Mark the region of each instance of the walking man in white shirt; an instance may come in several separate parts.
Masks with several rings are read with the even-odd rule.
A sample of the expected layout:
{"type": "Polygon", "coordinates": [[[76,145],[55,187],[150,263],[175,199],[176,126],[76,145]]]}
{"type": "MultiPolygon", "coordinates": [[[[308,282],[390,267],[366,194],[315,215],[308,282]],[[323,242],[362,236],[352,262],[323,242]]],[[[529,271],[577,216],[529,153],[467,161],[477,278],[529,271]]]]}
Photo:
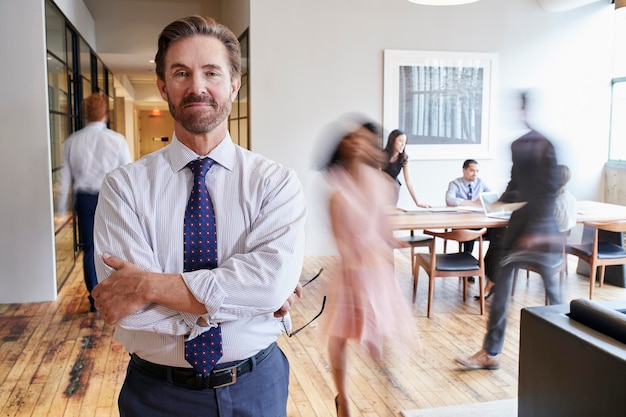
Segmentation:
{"type": "Polygon", "coordinates": [[[90,309],[93,313],[97,310],[90,292],[97,284],[97,280],[94,262],[93,230],[94,218],[98,196],[103,179],[106,174],[117,167],[131,162],[130,156],[125,137],[118,133],[107,128],[106,123],[108,119],[108,98],[100,93],[94,93],[85,100],[85,113],[87,122],[86,126],[73,134],[63,143],[63,161],[57,184],[57,212],[61,215],[66,214],[68,196],[71,187],[73,191],[73,204],[77,215],[79,235],[79,242],[83,250],[83,265],[84,279],[89,295],[90,309]]]}
{"type": "Polygon", "coordinates": [[[286,417],[290,365],[275,341],[282,332],[282,317],[290,324],[288,311],[302,289],[298,284],[303,258],[303,232],[306,210],[302,187],[294,171],[233,144],[228,131],[228,116],[240,86],[240,46],[234,33],[209,18],[194,16],[172,22],[160,33],[156,58],[157,86],[176,123],[172,144],[106,176],[96,214],[95,246],[99,256],[96,265],[100,283],[94,290],[95,303],[107,323],[115,324],[116,336],[132,356],[119,400],[120,415],[127,417],[217,416],[286,417]],[[210,225],[197,240],[206,245],[206,259],[200,259],[200,266],[187,267],[189,258],[205,249],[189,249],[189,238],[195,226],[188,216],[197,195],[201,195],[202,222],[210,225]],[[207,342],[206,352],[217,353],[217,358],[193,360],[187,349],[199,336],[207,342]],[[196,174],[194,166],[208,160],[208,173],[196,174]]]}

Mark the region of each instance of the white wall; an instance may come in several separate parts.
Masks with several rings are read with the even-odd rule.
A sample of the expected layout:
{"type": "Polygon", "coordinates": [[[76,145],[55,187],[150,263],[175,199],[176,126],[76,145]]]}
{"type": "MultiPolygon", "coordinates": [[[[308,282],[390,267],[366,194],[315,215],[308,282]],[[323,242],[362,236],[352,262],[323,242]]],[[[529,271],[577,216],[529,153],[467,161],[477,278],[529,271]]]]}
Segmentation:
{"type": "MultiPolygon", "coordinates": [[[[496,121],[492,139],[495,149],[493,158],[480,160],[482,177],[495,189],[503,190],[510,176],[510,143],[523,132],[516,107],[518,90],[532,88],[538,100],[534,104],[535,125],[553,140],[559,152],[559,161],[572,167],[573,177],[569,187],[579,199],[602,199],[602,167],[607,157],[613,22],[613,6],[606,2],[594,3],[568,12],[548,13],[534,0],[485,0],[469,5],[450,7],[419,6],[404,0],[320,0],[313,2],[276,1],[250,3],[251,76],[250,83],[252,138],[253,150],[295,168],[304,185],[309,207],[307,234],[307,256],[333,253],[327,226],[325,195],[318,176],[309,168],[317,150],[316,143],[323,127],[344,113],[357,111],[383,121],[383,49],[488,52],[498,54],[497,105],[493,110],[496,121]]],[[[460,174],[462,160],[414,160],[409,163],[413,181],[420,200],[442,206],[447,182],[460,174]]],[[[403,189],[400,198],[400,206],[410,206],[408,193],[403,189]]]]}
{"type": "MultiPolygon", "coordinates": [[[[11,13],[0,13],[0,54],[4,62],[0,75],[0,112],[2,119],[0,126],[0,190],[2,197],[0,208],[0,237],[2,244],[0,252],[0,303],[9,303],[52,300],[56,298],[54,240],[47,98],[47,83],[44,15],[44,2],[40,0],[22,0],[11,4],[11,13]],[[23,24],[28,21],[27,30],[23,24]]],[[[0,5],[5,6],[6,0],[1,0],[0,5]]]]}

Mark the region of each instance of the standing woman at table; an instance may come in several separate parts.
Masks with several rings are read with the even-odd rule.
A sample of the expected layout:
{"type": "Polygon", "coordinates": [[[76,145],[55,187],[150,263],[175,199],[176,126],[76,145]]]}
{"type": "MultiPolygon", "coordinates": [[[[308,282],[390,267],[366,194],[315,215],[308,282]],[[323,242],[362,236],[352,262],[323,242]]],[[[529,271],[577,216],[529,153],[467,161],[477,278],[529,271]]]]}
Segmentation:
{"type": "Polygon", "coordinates": [[[338,416],[346,417],[351,415],[346,381],[347,371],[347,344],[349,339],[358,340],[378,365],[382,367],[383,339],[390,337],[407,337],[406,341],[417,341],[409,335],[414,334],[409,305],[399,288],[395,279],[393,265],[393,248],[404,245],[394,238],[386,210],[393,205],[393,190],[389,181],[378,168],[384,160],[384,156],[377,144],[378,126],[368,122],[352,122],[337,133],[338,143],[331,152],[331,157],[324,162],[324,169],[332,189],[329,202],[329,211],[333,235],[339,255],[337,263],[329,268],[330,283],[327,306],[320,325],[321,332],[328,337],[329,360],[338,394],[334,400],[338,416]]]}
{"type": "Polygon", "coordinates": [[[408,161],[409,158],[405,151],[407,140],[407,136],[403,131],[396,129],[389,134],[388,140],[384,150],[386,157],[386,165],[383,170],[396,182],[396,204],[399,196],[399,190],[402,184],[398,178],[401,170],[403,173],[404,181],[408,191],[417,207],[426,208],[432,207],[430,205],[419,202],[414,190],[412,184],[408,161]]]}

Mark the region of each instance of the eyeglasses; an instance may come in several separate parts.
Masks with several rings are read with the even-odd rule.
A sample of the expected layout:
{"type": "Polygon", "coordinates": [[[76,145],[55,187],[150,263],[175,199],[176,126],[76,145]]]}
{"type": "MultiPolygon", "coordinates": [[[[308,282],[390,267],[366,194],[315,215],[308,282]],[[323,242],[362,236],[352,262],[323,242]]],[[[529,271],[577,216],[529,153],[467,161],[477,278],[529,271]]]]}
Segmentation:
{"type": "Polygon", "coordinates": [[[324,269],[325,268],[321,268],[315,276],[314,276],[302,285],[302,287],[304,287],[309,284],[315,280],[320,276],[324,269]]]}
{"type": "Polygon", "coordinates": [[[322,305],[320,310],[309,322],[297,329],[290,333],[289,332],[286,326],[285,322],[284,317],[282,318],[281,322],[285,331],[285,333],[288,337],[292,337],[308,326],[315,320],[322,315],[323,312],[325,307],[326,300],[326,296],[323,297],[322,305]]]}
{"type": "MultiPolygon", "coordinates": [[[[284,317],[282,318],[281,322],[286,335],[289,337],[292,337],[311,324],[315,320],[321,316],[324,310],[327,296],[324,295],[321,308],[319,312],[308,322],[304,325],[290,333],[287,328],[284,317]]],[[[321,268],[316,275],[303,284],[302,287],[304,287],[312,282],[320,276],[323,271],[323,268],[321,268]]]]}

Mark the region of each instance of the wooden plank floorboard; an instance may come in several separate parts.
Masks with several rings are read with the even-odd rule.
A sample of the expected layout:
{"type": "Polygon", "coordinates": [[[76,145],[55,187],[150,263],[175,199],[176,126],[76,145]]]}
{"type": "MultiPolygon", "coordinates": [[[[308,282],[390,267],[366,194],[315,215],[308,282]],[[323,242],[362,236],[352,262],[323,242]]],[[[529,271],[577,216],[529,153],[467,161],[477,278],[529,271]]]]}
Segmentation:
{"type": "MultiPolygon", "coordinates": [[[[506,340],[502,353],[501,370],[462,372],[453,361],[455,356],[470,354],[480,348],[485,330],[489,302],[484,316],[478,315],[478,303],[472,298],[477,292],[477,284],[469,284],[467,301],[462,301],[462,283],[456,278],[437,279],[431,318],[426,318],[427,280],[422,271],[416,301],[411,307],[419,336],[410,346],[391,340],[386,344],[382,368],[374,362],[358,343],[350,342],[348,346],[348,384],[353,414],[360,417],[383,416],[399,416],[402,409],[423,408],[517,398],[520,308],[545,304],[545,292],[539,275],[531,273],[528,279],[521,272],[509,307],[506,340]]],[[[61,288],[57,300],[49,303],[0,304],[0,417],[118,417],[117,400],[125,374],[129,355],[113,337],[113,328],[105,324],[97,314],[90,313],[82,276],[81,258],[61,288]]],[[[327,417],[335,414],[334,398],[336,393],[328,360],[327,341],[321,334],[318,321],[293,337],[282,336],[278,342],[291,363],[290,390],[287,409],[289,417],[327,417]]],[[[328,284],[332,278],[325,272],[305,289],[304,298],[293,307],[293,321],[296,328],[308,322],[319,311],[328,284]]],[[[563,302],[588,296],[588,278],[576,274],[575,258],[570,258],[570,273],[563,286],[563,302]]],[[[395,251],[396,277],[408,304],[413,290],[408,251],[395,251]]],[[[301,282],[308,280],[322,268],[328,268],[333,260],[328,257],[310,257],[305,259],[301,282]]],[[[594,301],[611,301],[626,298],[626,289],[605,284],[594,292],[594,301]]]]}

